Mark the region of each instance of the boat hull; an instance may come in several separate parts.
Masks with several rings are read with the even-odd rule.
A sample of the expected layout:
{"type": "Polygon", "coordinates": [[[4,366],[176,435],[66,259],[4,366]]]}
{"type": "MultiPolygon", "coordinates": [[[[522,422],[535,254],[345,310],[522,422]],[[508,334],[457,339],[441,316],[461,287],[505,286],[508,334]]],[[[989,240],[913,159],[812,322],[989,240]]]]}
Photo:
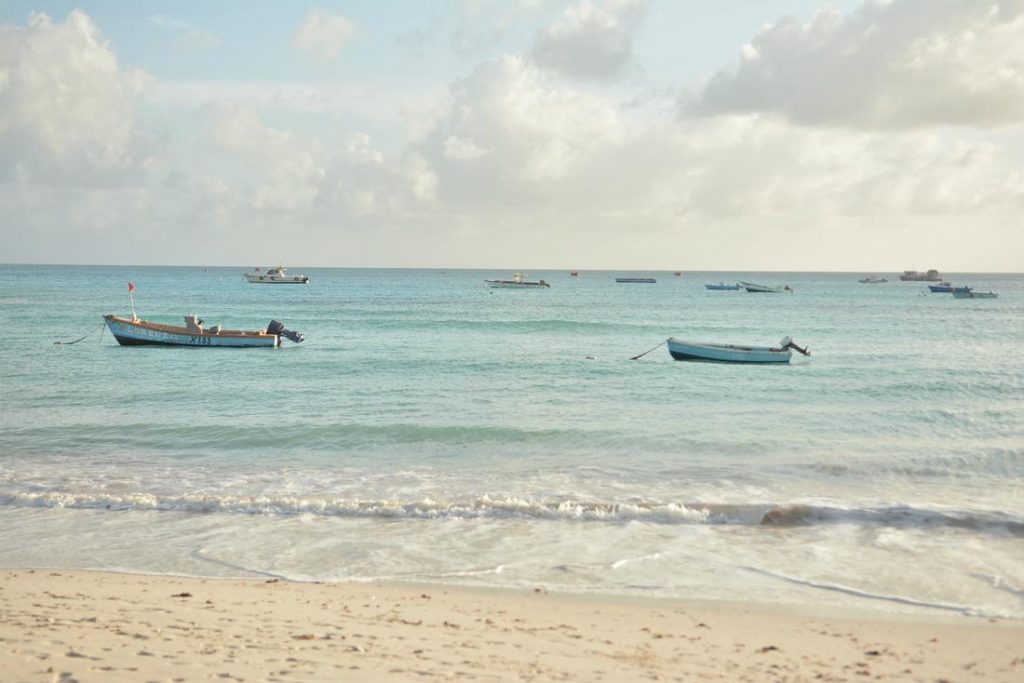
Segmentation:
{"type": "Polygon", "coordinates": [[[936,285],[928,285],[930,292],[935,293],[953,293],[953,286],[947,283],[943,283],[936,285]]]}
{"type": "Polygon", "coordinates": [[[549,284],[545,282],[521,281],[511,281],[489,280],[484,281],[492,288],[523,289],[535,289],[550,288],[549,284]]]}
{"type": "Polygon", "coordinates": [[[994,292],[977,292],[967,289],[954,289],[952,292],[954,298],[961,299],[997,298],[998,294],[994,292]]]}
{"type": "Polygon", "coordinates": [[[218,333],[190,331],[183,327],[167,325],[140,320],[136,321],[111,315],[105,315],[104,319],[116,341],[122,346],[177,346],[207,348],[217,347],[224,348],[271,348],[281,345],[279,336],[256,331],[222,331],[218,333]]]}
{"type": "Polygon", "coordinates": [[[774,287],[744,282],[740,282],[739,285],[749,293],[791,293],[791,289],[787,287],[774,287]]]}
{"type": "Polygon", "coordinates": [[[789,349],[778,349],[767,347],[755,347],[697,342],[690,342],[669,338],[667,342],[668,351],[674,360],[688,361],[728,363],[789,363],[793,352],[789,349]]]}
{"type": "Polygon", "coordinates": [[[618,277],[614,279],[618,283],[646,284],[654,284],[658,281],[654,278],[618,278],[618,277]]]}
{"type": "Polygon", "coordinates": [[[704,285],[707,290],[719,291],[730,290],[739,290],[740,286],[736,284],[730,284],[721,283],[717,284],[706,284],[704,285]]]}
{"type": "Polygon", "coordinates": [[[245,273],[244,277],[251,283],[278,284],[308,284],[309,280],[309,276],[287,276],[255,274],[245,273]]]}

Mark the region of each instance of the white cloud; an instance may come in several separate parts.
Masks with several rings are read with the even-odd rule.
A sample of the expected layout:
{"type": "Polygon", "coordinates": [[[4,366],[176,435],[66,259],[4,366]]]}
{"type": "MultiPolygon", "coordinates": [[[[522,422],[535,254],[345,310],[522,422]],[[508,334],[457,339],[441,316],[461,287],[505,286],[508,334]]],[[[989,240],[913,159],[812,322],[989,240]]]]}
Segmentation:
{"type": "Polygon", "coordinates": [[[949,0],[939,3],[932,0],[869,1],[846,18],[833,8],[820,11],[807,25],[788,18],[762,29],[743,49],[737,67],[717,73],[686,107],[691,111],[706,114],[758,112],[778,114],[799,124],[883,128],[908,128],[933,125],[1003,125],[1024,122],[1024,3],[1019,0],[949,0]]]}
{"type": "Polygon", "coordinates": [[[593,79],[604,79],[620,75],[633,58],[633,37],[646,8],[641,0],[613,0],[601,6],[585,1],[566,9],[562,22],[539,32],[532,50],[532,58],[540,65],[574,78],[593,79]]]}
{"type": "Polygon", "coordinates": [[[76,9],[60,24],[44,14],[31,14],[27,26],[0,25],[0,178],[13,176],[42,182],[94,184],[106,182],[143,162],[148,152],[138,138],[135,126],[135,106],[150,78],[141,71],[121,68],[115,55],[91,19],[76,9]]]}
{"type": "Polygon", "coordinates": [[[294,33],[292,41],[293,46],[311,60],[318,62],[326,62],[335,58],[345,44],[355,34],[355,25],[349,18],[315,8],[308,11],[304,24],[294,33]]]}
{"type": "Polygon", "coordinates": [[[179,47],[190,50],[198,50],[215,48],[221,46],[221,40],[213,33],[209,29],[160,14],[149,17],[149,23],[158,28],[171,32],[176,38],[175,42],[179,47]]]}

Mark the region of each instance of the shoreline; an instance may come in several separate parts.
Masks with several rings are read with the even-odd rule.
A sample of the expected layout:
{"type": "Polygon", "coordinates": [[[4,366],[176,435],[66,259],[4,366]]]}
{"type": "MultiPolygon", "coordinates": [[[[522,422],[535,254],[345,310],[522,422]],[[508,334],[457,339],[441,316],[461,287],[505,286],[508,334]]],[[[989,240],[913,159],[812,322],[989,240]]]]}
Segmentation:
{"type": "Polygon", "coordinates": [[[0,570],[0,646],[5,654],[5,675],[16,681],[217,681],[586,680],[860,680],[878,677],[905,680],[1007,681],[1024,679],[1024,622],[953,614],[920,615],[792,605],[752,604],[521,589],[392,582],[305,583],[276,579],[200,578],[57,569],[0,570]]]}

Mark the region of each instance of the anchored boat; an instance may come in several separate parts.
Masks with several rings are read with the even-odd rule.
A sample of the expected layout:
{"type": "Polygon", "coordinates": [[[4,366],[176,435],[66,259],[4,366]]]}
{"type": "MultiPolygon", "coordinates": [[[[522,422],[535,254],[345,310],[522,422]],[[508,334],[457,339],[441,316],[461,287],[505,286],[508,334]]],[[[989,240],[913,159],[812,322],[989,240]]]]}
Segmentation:
{"type": "Polygon", "coordinates": [[[871,284],[884,283],[888,282],[886,278],[875,276],[871,276],[863,279],[859,279],[858,282],[864,284],[871,284]]]}
{"type": "Polygon", "coordinates": [[[970,287],[958,287],[952,289],[953,298],[962,299],[989,298],[997,298],[998,294],[993,291],[981,292],[975,291],[970,287]]]}
{"type": "Polygon", "coordinates": [[[615,280],[618,283],[632,283],[653,284],[658,281],[654,278],[645,278],[623,277],[616,277],[615,280]]]}
{"type": "Polygon", "coordinates": [[[797,346],[788,335],[782,339],[777,347],[758,347],[700,342],[691,342],[670,338],[666,342],[669,352],[673,359],[681,361],[696,361],[730,363],[789,363],[793,349],[806,356],[810,355],[809,349],[797,346]]]}
{"type": "Polygon", "coordinates": [[[129,318],[108,314],[102,317],[119,345],[130,346],[142,345],[239,348],[256,347],[277,347],[281,345],[282,336],[298,344],[304,340],[303,334],[286,329],[280,321],[272,320],[265,329],[256,331],[226,330],[218,326],[204,327],[203,321],[194,315],[185,316],[185,325],[181,326],[157,323],[133,317],[129,318]]]}
{"type": "Polygon", "coordinates": [[[549,288],[551,285],[542,279],[538,281],[529,281],[525,280],[525,274],[517,271],[511,280],[493,280],[489,279],[484,281],[492,288],[508,288],[515,289],[538,288],[549,288]]]}
{"type": "Polygon", "coordinates": [[[792,293],[792,289],[788,285],[783,287],[779,287],[763,285],[745,282],[740,282],[739,285],[749,293],[792,293]]]}
{"type": "Polygon", "coordinates": [[[942,278],[938,271],[934,269],[931,269],[924,273],[914,270],[905,271],[899,276],[901,281],[933,281],[937,282],[942,280],[942,278]]]}
{"type": "Polygon", "coordinates": [[[280,263],[274,268],[270,268],[262,273],[258,267],[251,273],[244,273],[244,277],[251,283],[282,284],[307,284],[310,279],[307,275],[288,275],[286,270],[280,263]]]}
{"type": "Polygon", "coordinates": [[[709,283],[704,285],[707,290],[712,290],[716,291],[723,290],[738,290],[741,288],[739,284],[731,284],[720,282],[716,284],[709,283]]]}

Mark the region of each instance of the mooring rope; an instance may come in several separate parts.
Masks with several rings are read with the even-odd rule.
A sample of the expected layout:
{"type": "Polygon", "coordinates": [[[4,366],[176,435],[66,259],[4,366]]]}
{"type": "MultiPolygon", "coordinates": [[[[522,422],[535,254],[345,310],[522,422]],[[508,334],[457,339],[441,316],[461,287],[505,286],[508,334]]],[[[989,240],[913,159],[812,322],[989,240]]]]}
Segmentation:
{"type": "MultiPolygon", "coordinates": [[[[96,332],[96,329],[93,329],[85,335],[75,340],[71,341],[56,341],[52,343],[55,345],[70,345],[75,344],[82,341],[90,336],[96,332]]],[[[106,325],[105,321],[104,323],[101,323],[98,329],[102,332],[102,330],[106,325]]]]}
{"type": "Polygon", "coordinates": [[[636,360],[644,356],[657,349],[666,343],[664,340],[654,347],[640,354],[630,358],[629,360],[636,360]]]}

